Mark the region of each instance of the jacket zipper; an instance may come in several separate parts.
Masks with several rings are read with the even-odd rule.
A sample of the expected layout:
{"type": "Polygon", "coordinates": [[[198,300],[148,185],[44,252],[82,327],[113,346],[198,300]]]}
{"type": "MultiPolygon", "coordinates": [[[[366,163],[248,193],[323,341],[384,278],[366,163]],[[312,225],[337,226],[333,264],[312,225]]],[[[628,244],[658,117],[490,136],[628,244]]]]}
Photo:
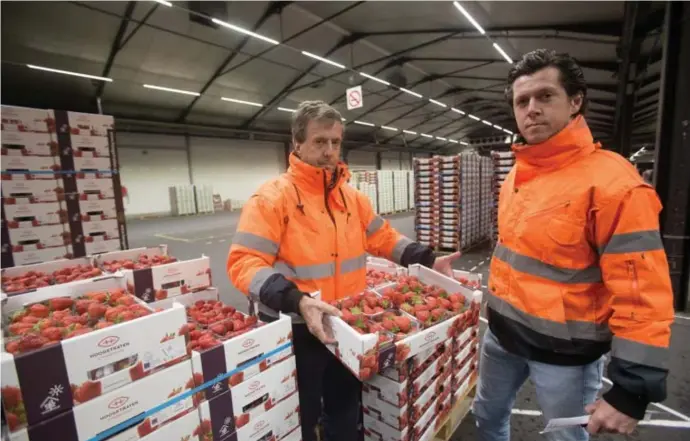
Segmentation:
{"type": "Polygon", "coordinates": [[[629,276],[631,281],[631,285],[632,291],[635,301],[639,303],[639,285],[637,273],[634,261],[628,259],[627,263],[629,276]]]}
{"type": "Polygon", "coordinates": [[[337,288],[339,284],[337,279],[339,275],[337,260],[338,254],[338,241],[337,224],[334,216],[331,210],[328,200],[331,189],[330,190],[329,185],[325,170],[323,174],[324,178],[324,204],[329,216],[333,223],[336,232],[335,237],[335,250],[334,261],[335,277],[334,290],[336,291],[335,296],[336,300],[338,297],[337,288]]]}

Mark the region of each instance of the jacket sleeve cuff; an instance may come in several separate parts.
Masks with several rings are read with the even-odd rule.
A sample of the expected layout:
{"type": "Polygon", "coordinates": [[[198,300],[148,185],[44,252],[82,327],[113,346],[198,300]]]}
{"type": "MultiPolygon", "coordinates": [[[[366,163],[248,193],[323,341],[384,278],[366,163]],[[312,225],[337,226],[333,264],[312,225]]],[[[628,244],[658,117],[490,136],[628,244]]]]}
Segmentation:
{"type": "Polygon", "coordinates": [[[287,292],[283,295],[281,309],[283,312],[300,314],[299,306],[300,300],[305,296],[309,295],[297,289],[292,289],[287,292]]]}
{"type": "Polygon", "coordinates": [[[649,402],[644,398],[638,395],[634,395],[615,383],[610,390],[603,394],[603,399],[609,404],[617,410],[638,421],[643,419],[649,402]]]}
{"type": "Polygon", "coordinates": [[[406,247],[400,260],[401,266],[406,267],[413,264],[419,264],[432,269],[436,258],[432,249],[417,243],[411,243],[406,247]]]}

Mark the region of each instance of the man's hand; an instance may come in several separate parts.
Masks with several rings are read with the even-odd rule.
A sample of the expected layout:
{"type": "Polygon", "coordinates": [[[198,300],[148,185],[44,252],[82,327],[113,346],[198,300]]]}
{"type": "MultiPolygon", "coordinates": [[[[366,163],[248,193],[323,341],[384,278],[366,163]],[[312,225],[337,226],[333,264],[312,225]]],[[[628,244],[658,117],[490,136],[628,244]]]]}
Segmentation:
{"type": "Polygon", "coordinates": [[[436,271],[449,277],[453,278],[453,274],[452,263],[461,257],[462,253],[460,252],[456,252],[445,256],[436,258],[433,268],[436,271]]]}
{"type": "Polygon", "coordinates": [[[603,399],[599,399],[595,403],[588,405],[585,409],[591,416],[586,430],[591,434],[604,433],[616,433],[628,435],[632,434],[637,425],[638,421],[622,413],[617,410],[603,399]]]}
{"type": "Polygon", "coordinates": [[[303,296],[299,303],[299,311],[306,323],[307,327],[312,334],[325,344],[330,344],[335,343],[331,328],[326,324],[325,315],[341,316],[341,312],[337,308],[319,300],[314,299],[308,296],[303,296]]]}

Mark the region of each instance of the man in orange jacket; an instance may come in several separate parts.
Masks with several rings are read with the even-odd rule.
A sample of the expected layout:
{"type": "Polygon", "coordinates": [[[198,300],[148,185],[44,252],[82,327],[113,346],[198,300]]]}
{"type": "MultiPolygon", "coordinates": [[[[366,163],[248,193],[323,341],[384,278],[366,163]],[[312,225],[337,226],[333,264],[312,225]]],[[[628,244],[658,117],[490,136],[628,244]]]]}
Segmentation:
{"type": "Polygon", "coordinates": [[[513,146],[517,161],[500,191],[498,220],[499,238],[491,264],[487,308],[489,324],[482,347],[477,397],[473,408],[481,441],[508,441],[510,434],[509,420],[516,393],[528,377],[532,380],[545,419],[592,414],[587,428],[574,428],[547,434],[550,440],[587,440],[589,433],[609,432],[630,434],[644,414],[648,403],[664,400],[671,325],[673,318],[672,293],[668,266],[659,231],[658,216],[662,207],[653,188],[644,182],[630,162],[595,143],[583,115],[587,104],[587,88],[581,68],[569,55],[538,49],[523,56],[510,71],[507,93],[522,139],[513,146]],[[613,385],[599,400],[605,353],[612,352],[608,372],[613,385]]]}
{"type": "Polygon", "coordinates": [[[265,321],[275,320],[279,311],[291,315],[293,320],[293,342],[297,368],[303,441],[316,440],[315,428],[321,416],[327,441],[356,441],[359,410],[360,383],[322,343],[333,343],[333,337],[324,326],[324,314],[338,315],[339,311],[326,302],[359,293],[366,288],[366,253],[392,260],[404,266],[419,263],[451,275],[451,262],[459,257],[459,253],[436,259],[431,249],[415,243],[392,228],[388,222],[375,214],[366,196],[347,184],[350,175],[346,165],[339,160],[344,128],[340,114],[324,102],[303,102],[293,114],[292,131],[294,152],[289,156],[289,169],[286,173],[262,185],[244,207],[227,261],[227,270],[233,284],[259,305],[259,317],[265,321]],[[309,295],[320,291],[320,300],[309,295]]]}

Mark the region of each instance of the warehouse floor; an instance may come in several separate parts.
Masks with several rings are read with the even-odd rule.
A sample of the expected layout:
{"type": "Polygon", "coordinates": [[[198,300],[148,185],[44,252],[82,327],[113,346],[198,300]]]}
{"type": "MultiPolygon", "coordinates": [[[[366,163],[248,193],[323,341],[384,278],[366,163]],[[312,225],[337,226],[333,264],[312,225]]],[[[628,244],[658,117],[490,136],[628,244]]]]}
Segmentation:
{"type": "MultiPolygon", "coordinates": [[[[233,288],[225,274],[225,263],[228,251],[239,217],[239,213],[219,213],[205,216],[128,220],[129,248],[168,244],[170,254],[182,259],[196,258],[203,254],[210,257],[215,286],[219,288],[222,297],[227,304],[246,309],[246,299],[233,288]]],[[[654,412],[652,419],[668,421],[690,421],[690,317],[678,315],[673,326],[671,349],[671,371],[669,376],[667,400],[661,406],[650,406],[649,410],[654,412]]],[[[539,414],[533,386],[528,383],[521,391],[517,400],[512,421],[512,440],[517,441],[529,441],[543,438],[538,433],[545,426],[539,414]]],[[[636,441],[649,441],[663,436],[666,441],[676,441],[687,440],[690,435],[690,430],[656,426],[639,428],[634,436],[627,438],[636,441]]],[[[481,272],[486,280],[491,251],[487,247],[464,254],[457,264],[456,268],[481,272]]],[[[408,213],[388,217],[394,227],[410,237],[414,238],[414,217],[408,213]]],[[[456,440],[473,440],[475,431],[472,418],[468,416],[451,439],[456,440]]],[[[596,437],[601,440],[612,440],[621,438],[608,435],[596,437]]],[[[480,328],[485,329],[485,324],[480,328]]]]}

